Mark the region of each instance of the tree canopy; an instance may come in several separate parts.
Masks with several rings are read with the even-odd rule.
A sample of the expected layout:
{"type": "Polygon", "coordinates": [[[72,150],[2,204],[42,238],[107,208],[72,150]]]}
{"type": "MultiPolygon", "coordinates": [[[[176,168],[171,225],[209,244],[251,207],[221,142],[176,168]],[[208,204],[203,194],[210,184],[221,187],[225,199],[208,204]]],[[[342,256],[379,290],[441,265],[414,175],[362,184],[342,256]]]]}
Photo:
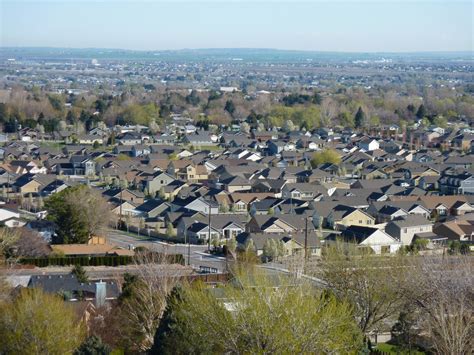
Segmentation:
{"type": "Polygon", "coordinates": [[[340,156],[335,150],[331,149],[325,149],[321,151],[314,153],[314,154],[311,160],[311,164],[313,168],[325,163],[338,164],[342,161],[340,156]]]}
{"type": "Polygon", "coordinates": [[[78,347],[85,335],[83,326],[77,321],[77,317],[72,307],[66,304],[59,296],[47,294],[39,289],[27,289],[21,291],[18,297],[11,302],[6,302],[0,306],[0,342],[2,346],[1,352],[7,354],[64,354],[71,353],[78,347]]]}
{"type": "Polygon", "coordinates": [[[53,236],[53,243],[58,244],[86,243],[92,235],[100,233],[110,220],[111,216],[107,203],[103,198],[98,191],[93,190],[85,185],[78,185],[66,189],[53,195],[45,201],[45,205],[48,215],[48,219],[55,223],[57,227],[55,236],[53,236]]]}
{"type": "Polygon", "coordinates": [[[238,277],[234,285],[230,284],[220,290],[218,299],[215,294],[203,286],[198,285],[174,291],[171,296],[164,314],[163,323],[158,329],[152,354],[227,353],[257,353],[264,354],[303,353],[346,353],[355,352],[362,347],[362,335],[353,318],[350,307],[347,303],[337,301],[333,296],[315,291],[313,287],[308,285],[290,285],[291,279],[278,279],[279,287],[275,289],[275,284],[267,277],[252,273],[252,275],[238,277]]]}

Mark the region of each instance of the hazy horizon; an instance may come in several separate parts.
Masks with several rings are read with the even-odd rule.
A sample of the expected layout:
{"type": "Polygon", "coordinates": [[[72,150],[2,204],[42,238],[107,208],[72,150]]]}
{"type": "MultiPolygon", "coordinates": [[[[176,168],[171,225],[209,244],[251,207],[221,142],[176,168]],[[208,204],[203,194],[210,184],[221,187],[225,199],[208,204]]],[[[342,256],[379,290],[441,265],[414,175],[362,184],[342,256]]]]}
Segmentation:
{"type": "Polygon", "coordinates": [[[259,1],[253,2],[232,0],[214,1],[136,1],[113,1],[77,0],[68,2],[56,0],[1,0],[1,22],[0,47],[25,47],[83,49],[107,49],[151,51],[198,49],[267,49],[348,53],[408,53],[431,52],[473,52],[473,5],[471,1],[409,0],[395,2],[386,0],[356,1],[335,1],[309,0],[297,2],[279,1],[259,1]]]}
{"type": "Polygon", "coordinates": [[[66,50],[94,50],[98,51],[102,50],[113,51],[149,52],[165,52],[194,51],[207,51],[244,50],[280,51],[285,52],[297,52],[320,53],[351,54],[427,54],[474,53],[474,49],[466,50],[451,50],[447,51],[439,50],[413,51],[338,51],[322,50],[300,49],[275,48],[265,47],[213,47],[203,48],[205,47],[193,48],[159,49],[133,49],[125,48],[103,47],[70,47],[48,46],[4,46],[0,44],[0,49],[39,49],[66,50]]]}

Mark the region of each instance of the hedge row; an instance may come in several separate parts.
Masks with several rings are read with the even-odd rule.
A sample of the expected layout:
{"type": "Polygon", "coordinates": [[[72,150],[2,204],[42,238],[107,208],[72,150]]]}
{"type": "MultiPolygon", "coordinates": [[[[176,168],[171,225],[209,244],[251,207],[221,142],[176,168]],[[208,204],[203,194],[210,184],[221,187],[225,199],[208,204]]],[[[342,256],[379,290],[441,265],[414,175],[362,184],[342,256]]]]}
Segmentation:
{"type": "Polygon", "coordinates": [[[82,265],[80,266],[112,266],[127,265],[133,263],[133,257],[129,256],[90,256],[92,257],[84,256],[80,256],[76,257],[54,257],[50,258],[46,257],[36,258],[23,258],[21,261],[22,264],[27,264],[34,265],[38,267],[57,266],[82,265]]]}
{"type": "MultiPolygon", "coordinates": [[[[33,265],[38,267],[78,265],[85,266],[113,266],[128,265],[134,262],[134,256],[113,256],[109,255],[107,256],[87,256],[65,257],[51,257],[29,258],[20,259],[22,264],[33,265]]],[[[166,256],[166,262],[174,264],[179,264],[184,265],[185,261],[182,254],[171,254],[166,256]]],[[[158,255],[156,260],[160,260],[161,255],[158,255]]]]}

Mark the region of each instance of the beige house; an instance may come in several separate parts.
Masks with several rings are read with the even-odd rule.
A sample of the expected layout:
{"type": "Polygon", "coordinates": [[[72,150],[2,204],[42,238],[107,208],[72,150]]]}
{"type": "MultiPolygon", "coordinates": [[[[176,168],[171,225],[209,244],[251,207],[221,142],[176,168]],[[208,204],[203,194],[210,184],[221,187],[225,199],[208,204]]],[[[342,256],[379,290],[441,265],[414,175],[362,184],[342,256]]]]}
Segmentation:
{"type": "Polygon", "coordinates": [[[329,227],[337,230],[346,228],[349,226],[375,226],[375,218],[363,211],[352,207],[344,206],[336,206],[329,214],[327,218],[327,223],[329,227]]]}

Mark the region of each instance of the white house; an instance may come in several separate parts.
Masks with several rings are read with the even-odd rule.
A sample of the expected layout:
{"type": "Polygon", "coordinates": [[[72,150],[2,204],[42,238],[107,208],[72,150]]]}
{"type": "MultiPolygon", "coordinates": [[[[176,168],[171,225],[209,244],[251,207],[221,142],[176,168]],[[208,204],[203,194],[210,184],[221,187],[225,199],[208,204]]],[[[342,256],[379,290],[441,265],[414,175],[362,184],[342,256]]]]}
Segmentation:
{"type": "Polygon", "coordinates": [[[14,218],[20,218],[20,213],[4,208],[0,208],[0,221],[3,222],[9,219],[14,218]]]}
{"type": "Polygon", "coordinates": [[[356,244],[358,248],[370,249],[372,251],[376,254],[392,254],[397,252],[402,245],[400,242],[382,230],[376,228],[361,226],[356,226],[355,225],[347,227],[339,236],[332,234],[325,240],[330,243],[340,239],[346,243],[352,243],[356,244]]]}
{"type": "Polygon", "coordinates": [[[377,140],[369,138],[365,138],[365,139],[360,140],[358,144],[359,148],[365,151],[371,151],[379,149],[379,144],[377,140]]]}

